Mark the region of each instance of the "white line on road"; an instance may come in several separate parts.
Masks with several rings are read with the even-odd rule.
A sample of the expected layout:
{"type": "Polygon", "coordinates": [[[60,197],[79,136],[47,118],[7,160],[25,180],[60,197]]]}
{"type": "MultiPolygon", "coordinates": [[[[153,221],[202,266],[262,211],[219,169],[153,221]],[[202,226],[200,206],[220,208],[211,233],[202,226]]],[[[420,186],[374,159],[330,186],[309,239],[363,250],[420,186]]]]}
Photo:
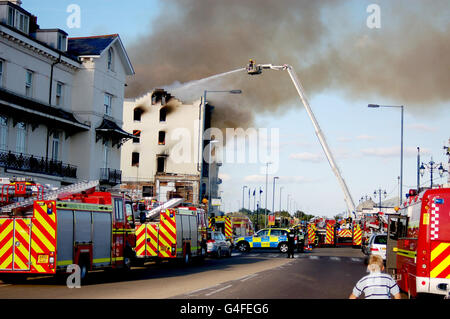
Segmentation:
{"type": "Polygon", "coordinates": [[[319,258],[318,256],[309,256],[309,259],[316,260],[320,259],[319,258]]]}
{"type": "Polygon", "coordinates": [[[224,290],[229,288],[233,286],[231,284],[229,285],[224,287],[216,290],[207,294],[205,294],[205,296],[209,296],[224,290]]]}
{"type": "Polygon", "coordinates": [[[335,261],[339,261],[342,259],[339,257],[330,257],[330,259],[335,261]]]}
{"type": "Polygon", "coordinates": [[[240,280],[242,282],[246,281],[247,280],[251,279],[257,276],[257,274],[253,274],[248,276],[247,276],[240,280]]]}
{"type": "Polygon", "coordinates": [[[0,288],[10,286],[13,284],[0,284],[0,288]]]}
{"type": "Polygon", "coordinates": [[[358,262],[362,261],[362,258],[351,258],[352,261],[358,262]]]}

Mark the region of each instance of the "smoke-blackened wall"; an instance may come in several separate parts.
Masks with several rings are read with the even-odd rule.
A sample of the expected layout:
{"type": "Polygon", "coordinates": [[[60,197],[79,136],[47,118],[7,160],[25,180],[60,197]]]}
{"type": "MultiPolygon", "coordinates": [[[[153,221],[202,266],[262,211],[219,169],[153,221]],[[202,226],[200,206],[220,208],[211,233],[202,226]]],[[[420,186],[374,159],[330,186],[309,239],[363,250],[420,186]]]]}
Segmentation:
{"type": "Polygon", "coordinates": [[[244,72],[239,72],[213,80],[191,85],[184,91],[181,84],[245,66],[250,57],[259,63],[290,64],[295,68],[309,95],[325,91],[340,91],[352,98],[370,102],[372,97],[408,105],[410,110],[439,105],[450,100],[450,3],[446,0],[415,0],[377,1],[381,9],[381,29],[368,29],[366,19],[371,14],[365,11],[371,1],[312,0],[225,0],[161,0],[161,15],[152,22],[152,31],[127,49],[137,72],[134,78],[129,84],[126,93],[129,98],[139,96],[156,87],[170,88],[178,98],[198,99],[205,89],[216,90],[241,89],[244,94],[235,96],[220,94],[209,94],[208,99],[216,106],[215,127],[246,127],[252,124],[256,113],[283,111],[297,96],[286,72],[267,71],[263,76],[250,77],[244,72]]]}

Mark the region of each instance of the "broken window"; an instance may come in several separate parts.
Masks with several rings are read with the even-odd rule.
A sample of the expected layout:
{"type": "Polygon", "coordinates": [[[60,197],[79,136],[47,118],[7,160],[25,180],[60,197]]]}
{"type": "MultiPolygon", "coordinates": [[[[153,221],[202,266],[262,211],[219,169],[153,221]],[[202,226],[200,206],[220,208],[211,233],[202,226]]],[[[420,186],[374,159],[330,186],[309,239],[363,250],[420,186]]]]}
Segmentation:
{"type": "Polygon", "coordinates": [[[133,143],[140,143],[140,141],[141,131],[139,130],[133,130],[133,143]]]}
{"type": "Polygon", "coordinates": [[[161,108],[160,111],[160,122],[166,122],[167,110],[167,108],[161,108]]]}
{"type": "Polygon", "coordinates": [[[166,132],[164,131],[159,131],[158,138],[158,145],[165,145],[165,138],[166,132]]]}
{"type": "Polygon", "coordinates": [[[141,117],[143,113],[143,112],[141,108],[135,108],[133,114],[133,120],[139,122],[141,121],[141,117]]]}
{"type": "Polygon", "coordinates": [[[133,152],[132,155],[132,166],[134,166],[138,167],[139,165],[139,160],[140,154],[137,152],[133,152]]]}
{"type": "Polygon", "coordinates": [[[157,158],[157,173],[164,173],[165,169],[165,158],[161,156],[160,156],[158,157],[157,158]]]}

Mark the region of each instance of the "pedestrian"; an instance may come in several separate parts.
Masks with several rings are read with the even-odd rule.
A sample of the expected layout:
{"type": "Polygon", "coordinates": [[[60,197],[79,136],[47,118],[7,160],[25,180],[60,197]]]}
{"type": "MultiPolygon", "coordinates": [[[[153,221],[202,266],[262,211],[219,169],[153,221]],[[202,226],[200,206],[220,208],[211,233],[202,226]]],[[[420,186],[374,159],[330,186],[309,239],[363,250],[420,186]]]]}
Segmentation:
{"type": "Polygon", "coordinates": [[[349,299],[356,299],[364,293],[365,299],[401,299],[400,291],[398,286],[394,279],[389,274],[383,273],[384,269],[384,266],[382,257],[377,255],[371,255],[368,264],[367,269],[370,273],[359,280],[355,286],[352,293],[349,297],[349,299]]]}
{"type": "Polygon", "coordinates": [[[287,258],[294,258],[295,240],[295,233],[292,229],[287,235],[288,239],[288,254],[287,258]]]}

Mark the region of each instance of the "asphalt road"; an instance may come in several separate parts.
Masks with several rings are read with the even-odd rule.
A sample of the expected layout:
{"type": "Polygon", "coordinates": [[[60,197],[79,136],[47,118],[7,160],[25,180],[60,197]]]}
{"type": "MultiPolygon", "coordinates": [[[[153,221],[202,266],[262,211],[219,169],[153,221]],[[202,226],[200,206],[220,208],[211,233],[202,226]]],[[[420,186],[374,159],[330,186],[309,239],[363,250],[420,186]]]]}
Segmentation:
{"type": "Polygon", "coordinates": [[[126,275],[115,272],[98,272],[90,273],[88,283],[80,288],[68,288],[63,279],[45,277],[29,279],[23,284],[8,285],[0,282],[0,299],[14,298],[67,299],[77,298],[90,299],[112,299],[116,298],[135,299],[161,298],[184,299],[238,299],[268,299],[312,299],[347,298],[356,282],[367,272],[363,256],[360,250],[349,248],[321,248],[302,254],[296,253],[295,259],[288,259],[277,251],[269,250],[254,250],[249,253],[234,253],[232,257],[219,259],[207,258],[204,262],[186,267],[176,264],[163,263],[158,265],[154,264],[134,269],[126,275]]]}

